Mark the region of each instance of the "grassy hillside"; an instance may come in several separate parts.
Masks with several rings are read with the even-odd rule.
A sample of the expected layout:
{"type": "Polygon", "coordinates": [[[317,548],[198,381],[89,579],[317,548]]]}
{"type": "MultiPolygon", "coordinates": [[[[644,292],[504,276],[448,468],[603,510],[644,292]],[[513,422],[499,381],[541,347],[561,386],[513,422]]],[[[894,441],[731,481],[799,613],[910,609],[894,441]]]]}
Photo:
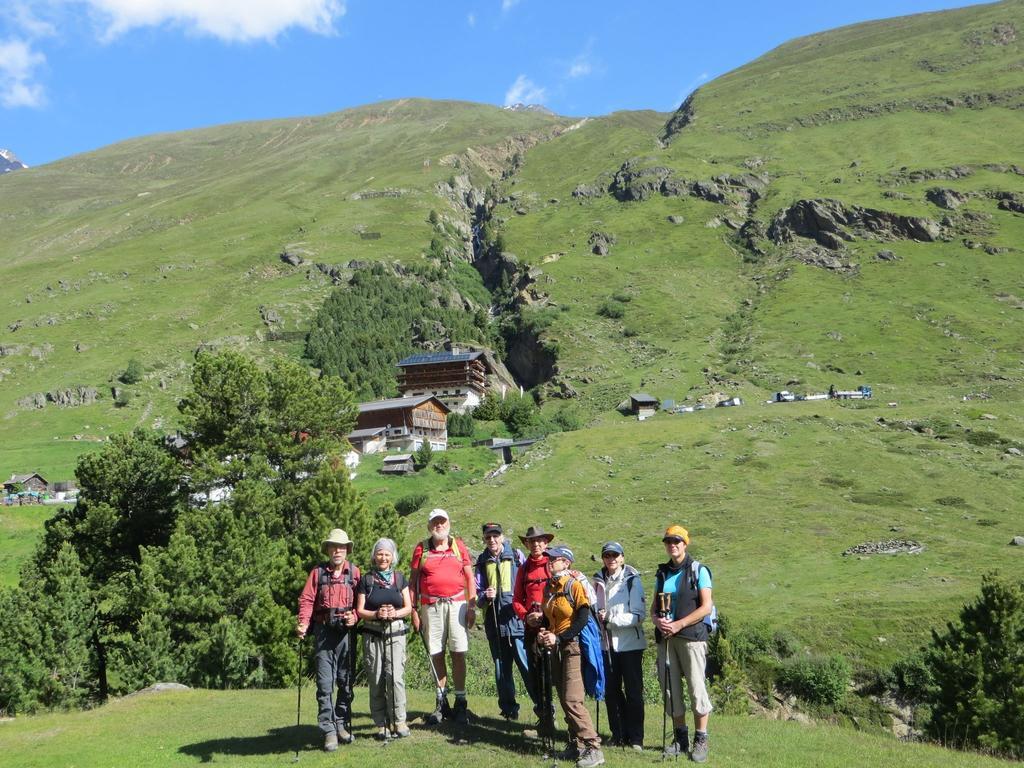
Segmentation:
{"type": "Polygon", "coordinates": [[[38,471],[69,478],[77,456],[88,443],[133,426],[170,425],[188,361],[199,345],[242,347],[257,355],[295,352],[297,345],[264,342],[268,330],[304,330],[332,284],[313,264],[343,265],[352,260],[419,260],[431,241],[430,210],[447,217],[451,206],[434,188],[456,173],[468,173],[487,184],[488,152],[501,153],[509,137],[535,132],[543,135],[570,122],[559,118],[462,103],[409,100],[379,104],[320,117],[236,125],[137,139],[4,178],[0,185],[4,230],[0,260],[0,472],[38,471]],[[24,397],[79,386],[95,388],[99,396],[97,403],[63,410],[51,405],[39,410],[17,404],[24,397]],[[109,388],[133,356],[142,362],[148,372],[128,408],[115,409],[109,388]],[[454,154],[481,148],[478,166],[454,168],[454,154]],[[307,264],[293,268],[278,257],[285,250],[302,256],[307,264]],[[362,233],[379,233],[379,239],[363,239],[362,233]],[[272,312],[279,320],[263,323],[272,312]]]}
{"type": "MultiPolygon", "coordinates": [[[[257,766],[290,764],[298,748],[301,765],[337,765],[339,761],[387,762],[399,765],[420,763],[429,749],[433,764],[446,767],[486,761],[515,766],[538,765],[542,755],[535,742],[523,740],[519,726],[500,719],[494,701],[473,699],[470,706],[479,719],[468,731],[470,744],[457,746],[448,741],[449,731],[431,731],[415,726],[411,738],[384,746],[371,739],[372,725],[365,713],[366,690],[356,691],[355,743],[331,755],[318,750],[321,738],[315,724],[315,692],[307,686],[303,696],[303,725],[295,727],[296,691],[277,690],[233,692],[171,691],[126,698],[87,712],[31,717],[0,723],[0,742],[7,765],[16,768],[77,766],[81,768],[115,764],[153,766],[206,764],[257,766]]],[[[1001,761],[914,744],[901,744],[894,739],[826,726],[817,727],[725,716],[715,719],[711,737],[712,759],[718,764],[734,766],[844,766],[854,759],[910,768],[1004,765],[1001,761]]],[[[605,752],[608,765],[649,765],[655,753],[637,755],[613,748],[605,752]]],[[[646,714],[647,746],[660,748],[660,716],[653,706],[646,714]]],[[[433,701],[419,692],[410,692],[410,717],[422,715],[433,701]]]]}

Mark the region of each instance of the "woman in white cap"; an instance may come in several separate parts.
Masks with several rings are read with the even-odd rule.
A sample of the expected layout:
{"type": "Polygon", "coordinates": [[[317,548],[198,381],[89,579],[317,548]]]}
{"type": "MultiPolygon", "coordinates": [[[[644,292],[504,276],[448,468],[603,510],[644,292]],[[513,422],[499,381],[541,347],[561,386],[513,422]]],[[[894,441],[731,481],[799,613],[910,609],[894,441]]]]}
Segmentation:
{"type": "Polygon", "coordinates": [[[363,576],[358,585],[356,599],[356,611],[363,621],[362,628],[364,639],[364,661],[369,687],[370,714],[378,730],[377,737],[382,740],[395,736],[402,738],[411,735],[407,724],[405,683],[406,641],[407,627],[404,620],[412,611],[408,584],[403,574],[397,570],[399,559],[395,542],[388,538],[381,538],[374,545],[371,552],[371,570],[363,576]]]}
{"type": "Polygon", "coordinates": [[[324,750],[335,751],[340,743],[351,743],[351,711],[354,655],[355,587],[360,578],[359,568],[348,560],[353,544],[343,529],[333,529],[320,546],[328,561],[311,570],[299,598],[297,633],[300,639],[305,637],[312,622],[315,652],[319,728],[324,735],[324,750]],[[335,683],[338,689],[336,699],[331,703],[335,683]]]}
{"type": "Polygon", "coordinates": [[[642,751],[644,727],[643,678],[643,655],[646,644],[642,623],[646,613],[644,590],[639,572],[624,562],[624,548],[618,541],[608,541],[602,547],[603,568],[594,575],[594,583],[598,604],[598,616],[607,638],[609,647],[606,659],[606,702],[612,745],[631,747],[635,750],[642,751]]]}

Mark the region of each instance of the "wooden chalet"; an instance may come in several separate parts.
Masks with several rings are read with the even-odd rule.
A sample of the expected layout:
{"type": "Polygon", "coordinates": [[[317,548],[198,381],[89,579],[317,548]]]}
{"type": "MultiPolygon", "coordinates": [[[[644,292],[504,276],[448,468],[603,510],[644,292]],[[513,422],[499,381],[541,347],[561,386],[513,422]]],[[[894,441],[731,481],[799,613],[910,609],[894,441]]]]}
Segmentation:
{"type": "Polygon", "coordinates": [[[385,457],[380,472],[384,474],[392,474],[403,475],[415,472],[415,468],[413,458],[411,454],[399,454],[385,457]]]}
{"type": "Polygon", "coordinates": [[[630,394],[630,412],[635,415],[640,420],[644,420],[649,417],[655,415],[659,406],[659,400],[656,398],[644,393],[630,394]]]}
{"type": "Polygon", "coordinates": [[[13,493],[18,487],[22,491],[40,493],[46,492],[49,488],[49,484],[44,477],[37,473],[28,473],[30,474],[13,475],[8,481],[4,482],[4,490],[8,493],[13,493]]]}
{"type": "Polygon", "coordinates": [[[454,350],[413,355],[398,362],[398,388],[407,397],[435,396],[449,407],[451,411],[462,413],[478,405],[485,395],[488,385],[488,374],[492,373],[489,367],[485,353],[481,351],[463,351],[454,350]]]}
{"type": "Polygon", "coordinates": [[[358,404],[359,411],[355,431],[383,428],[388,447],[403,450],[418,450],[424,442],[429,442],[433,450],[447,450],[447,415],[452,410],[433,394],[424,396],[396,398],[358,404]]]}

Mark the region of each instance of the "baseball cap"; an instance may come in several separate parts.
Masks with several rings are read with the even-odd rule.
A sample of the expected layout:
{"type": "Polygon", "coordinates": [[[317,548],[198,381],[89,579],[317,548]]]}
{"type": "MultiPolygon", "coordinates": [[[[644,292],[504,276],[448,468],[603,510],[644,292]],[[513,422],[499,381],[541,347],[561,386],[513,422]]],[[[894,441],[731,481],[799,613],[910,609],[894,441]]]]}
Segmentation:
{"type": "Polygon", "coordinates": [[[574,561],[574,555],[572,551],[569,547],[562,545],[558,545],[547,549],[547,554],[550,560],[558,558],[564,558],[572,562],[574,561]]]}
{"type": "Polygon", "coordinates": [[[494,534],[503,534],[503,528],[499,523],[493,522],[483,524],[482,529],[482,535],[486,536],[494,534]]]}
{"type": "Polygon", "coordinates": [[[444,509],[439,508],[435,508],[428,513],[428,523],[433,520],[437,518],[442,518],[447,521],[451,521],[448,514],[444,509]]]}
{"type": "Polygon", "coordinates": [[[602,556],[610,552],[619,555],[624,555],[624,550],[620,542],[614,541],[609,541],[604,543],[601,550],[602,556]]]}

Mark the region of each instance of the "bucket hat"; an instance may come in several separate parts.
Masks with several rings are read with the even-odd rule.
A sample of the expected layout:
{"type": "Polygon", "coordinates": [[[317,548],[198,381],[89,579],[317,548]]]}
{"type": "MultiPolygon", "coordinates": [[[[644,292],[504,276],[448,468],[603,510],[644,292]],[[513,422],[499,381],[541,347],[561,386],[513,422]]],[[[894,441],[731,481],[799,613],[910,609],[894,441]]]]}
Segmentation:
{"type": "Polygon", "coordinates": [[[332,529],[321,545],[321,551],[326,555],[326,549],[328,544],[335,544],[345,546],[350,554],[354,544],[349,538],[346,532],[340,528],[332,529]]]}

